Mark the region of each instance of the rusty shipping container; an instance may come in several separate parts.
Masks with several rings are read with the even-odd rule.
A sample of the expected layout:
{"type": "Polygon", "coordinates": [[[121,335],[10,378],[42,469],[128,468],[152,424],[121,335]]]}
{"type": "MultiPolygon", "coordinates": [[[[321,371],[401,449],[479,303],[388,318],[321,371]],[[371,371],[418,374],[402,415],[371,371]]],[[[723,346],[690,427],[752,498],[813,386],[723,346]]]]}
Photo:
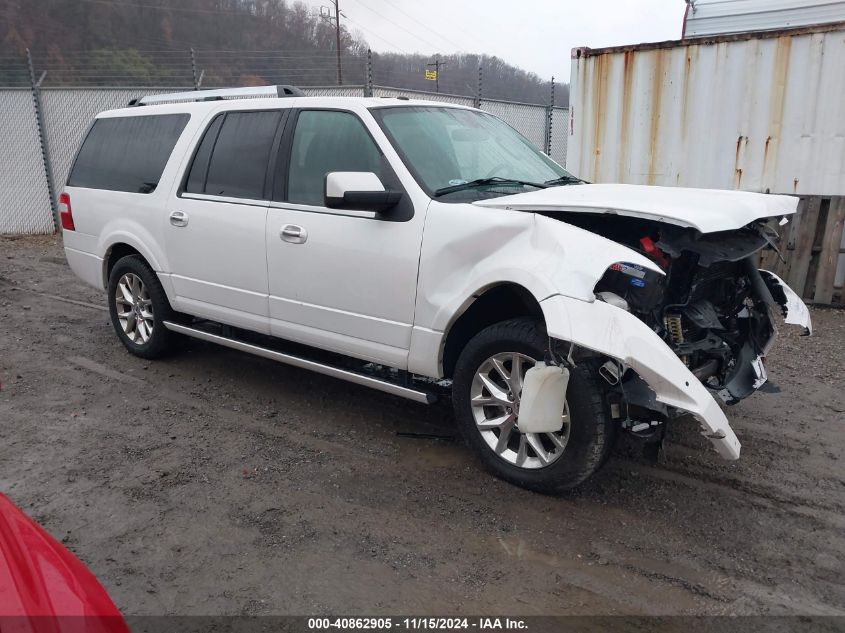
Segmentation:
{"type": "Polygon", "coordinates": [[[790,30],[741,34],[601,49],[573,48],[570,96],[570,121],[567,169],[590,181],[700,187],[814,195],[845,195],[845,23],[790,30]]]}
{"type": "Polygon", "coordinates": [[[845,305],[845,28],[844,22],[786,30],[734,34],[603,49],[575,48],[572,52],[567,170],[589,181],[728,189],[800,195],[798,215],[783,233],[781,247],[787,261],[770,262],[774,270],[782,274],[802,296],[817,302],[845,305]]]}

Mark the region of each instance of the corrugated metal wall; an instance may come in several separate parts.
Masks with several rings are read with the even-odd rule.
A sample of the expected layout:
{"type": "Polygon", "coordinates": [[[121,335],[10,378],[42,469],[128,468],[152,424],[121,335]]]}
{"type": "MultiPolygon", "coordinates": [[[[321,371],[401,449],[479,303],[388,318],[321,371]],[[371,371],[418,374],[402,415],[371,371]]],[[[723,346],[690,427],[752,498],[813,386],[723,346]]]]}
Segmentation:
{"type": "Polygon", "coordinates": [[[845,1],[841,0],[690,0],[684,26],[684,37],[697,37],[733,33],[790,28],[843,21],[845,21],[845,1]]]}
{"type": "Polygon", "coordinates": [[[589,181],[700,187],[814,195],[845,195],[845,29],[718,38],[697,43],[693,40],[599,50],[574,49],[570,103],[573,121],[568,145],[567,168],[589,181]]]}

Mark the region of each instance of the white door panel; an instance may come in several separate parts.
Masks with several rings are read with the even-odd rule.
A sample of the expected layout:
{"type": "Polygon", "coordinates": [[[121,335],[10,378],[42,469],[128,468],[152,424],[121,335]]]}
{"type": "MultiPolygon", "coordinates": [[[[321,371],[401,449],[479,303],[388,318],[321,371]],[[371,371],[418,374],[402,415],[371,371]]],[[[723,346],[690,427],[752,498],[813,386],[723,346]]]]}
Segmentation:
{"type": "Polygon", "coordinates": [[[163,219],[172,285],[179,304],[191,313],[263,332],[269,331],[268,286],[265,237],[269,192],[268,175],[274,149],[278,144],[282,115],[281,110],[222,111],[211,120],[196,148],[181,185],[184,193],[171,199],[167,217],[163,219]]]}
{"type": "Polygon", "coordinates": [[[404,368],[407,362],[408,350],[333,332],[304,324],[291,322],[273,318],[270,322],[270,333],[274,336],[364,360],[399,368],[404,368]]]}
{"type": "Polygon", "coordinates": [[[173,289],[177,297],[263,317],[268,317],[267,293],[268,289],[264,234],[267,218],[267,202],[232,202],[184,197],[175,199],[165,221],[166,247],[169,257],[173,289]],[[186,225],[174,227],[169,216],[174,210],[184,214],[186,225]]]}
{"type": "Polygon", "coordinates": [[[297,324],[339,336],[327,336],[334,346],[346,336],[360,357],[367,350],[375,351],[379,361],[394,364],[399,357],[403,362],[409,348],[414,309],[418,258],[422,231],[418,222],[390,222],[363,217],[280,207],[275,202],[268,212],[266,236],[269,277],[271,332],[279,336],[290,336],[290,324],[297,324]],[[300,244],[283,240],[280,234],[282,228],[290,223],[307,231],[307,239],[300,244]]]}
{"type": "Polygon", "coordinates": [[[272,296],[270,296],[270,313],[276,318],[282,318],[297,323],[306,323],[310,326],[321,330],[343,334],[367,341],[371,341],[398,348],[407,349],[410,339],[410,329],[408,324],[338,309],[272,296]]]}
{"type": "Polygon", "coordinates": [[[348,211],[324,207],[327,174],[336,172],[368,174],[371,182],[376,178],[387,187],[398,188],[402,186],[364,120],[375,125],[369,112],[305,109],[292,116],[292,133],[287,161],[286,202],[273,202],[268,212],[266,232],[270,325],[273,334],[399,368],[406,368],[414,315],[418,267],[426,200],[415,216],[413,198],[405,198],[396,209],[395,222],[380,218],[373,211],[348,211]]]}

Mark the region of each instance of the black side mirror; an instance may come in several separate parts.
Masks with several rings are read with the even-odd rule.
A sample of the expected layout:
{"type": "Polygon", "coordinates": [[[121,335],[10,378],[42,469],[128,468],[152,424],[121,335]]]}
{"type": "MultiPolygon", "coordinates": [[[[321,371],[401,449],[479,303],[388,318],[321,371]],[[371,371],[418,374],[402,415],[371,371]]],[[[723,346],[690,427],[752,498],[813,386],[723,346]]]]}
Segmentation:
{"type": "Polygon", "coordinates": [[[337,209],[362,210],[384,213],[397,205],[404,195],[402,191],[386,190],[377,175],[371,172],[331,172],[326,175],[324,192],[325,206],[337,209]]]}

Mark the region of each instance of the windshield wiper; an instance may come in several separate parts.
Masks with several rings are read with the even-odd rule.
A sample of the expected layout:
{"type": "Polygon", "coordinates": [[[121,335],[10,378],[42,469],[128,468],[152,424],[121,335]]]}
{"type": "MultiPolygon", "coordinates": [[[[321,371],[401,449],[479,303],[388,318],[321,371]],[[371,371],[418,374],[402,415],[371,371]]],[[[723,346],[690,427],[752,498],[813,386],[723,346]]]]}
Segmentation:
{"type": "Polygon", "coordinates": [[[521,185],[534,187],[540,189],[547,188],[549,184],[543,183],[538,183],[516,179],[493,176],[495,177],[481,178],[463,183],[445,187],[435,190],[434,195],[436,197],[451,193],[481,186],[502,184],[503,185],[521,185]]]}
{"type": "Polygon", "coordinates": [[[581,179],[577,177],[570,175],[564,175],[557,178],[545,181],[543,185],[550,186],[565,184],[575,184],[580,183],[587,184],[587,181],[581,179]]]}

